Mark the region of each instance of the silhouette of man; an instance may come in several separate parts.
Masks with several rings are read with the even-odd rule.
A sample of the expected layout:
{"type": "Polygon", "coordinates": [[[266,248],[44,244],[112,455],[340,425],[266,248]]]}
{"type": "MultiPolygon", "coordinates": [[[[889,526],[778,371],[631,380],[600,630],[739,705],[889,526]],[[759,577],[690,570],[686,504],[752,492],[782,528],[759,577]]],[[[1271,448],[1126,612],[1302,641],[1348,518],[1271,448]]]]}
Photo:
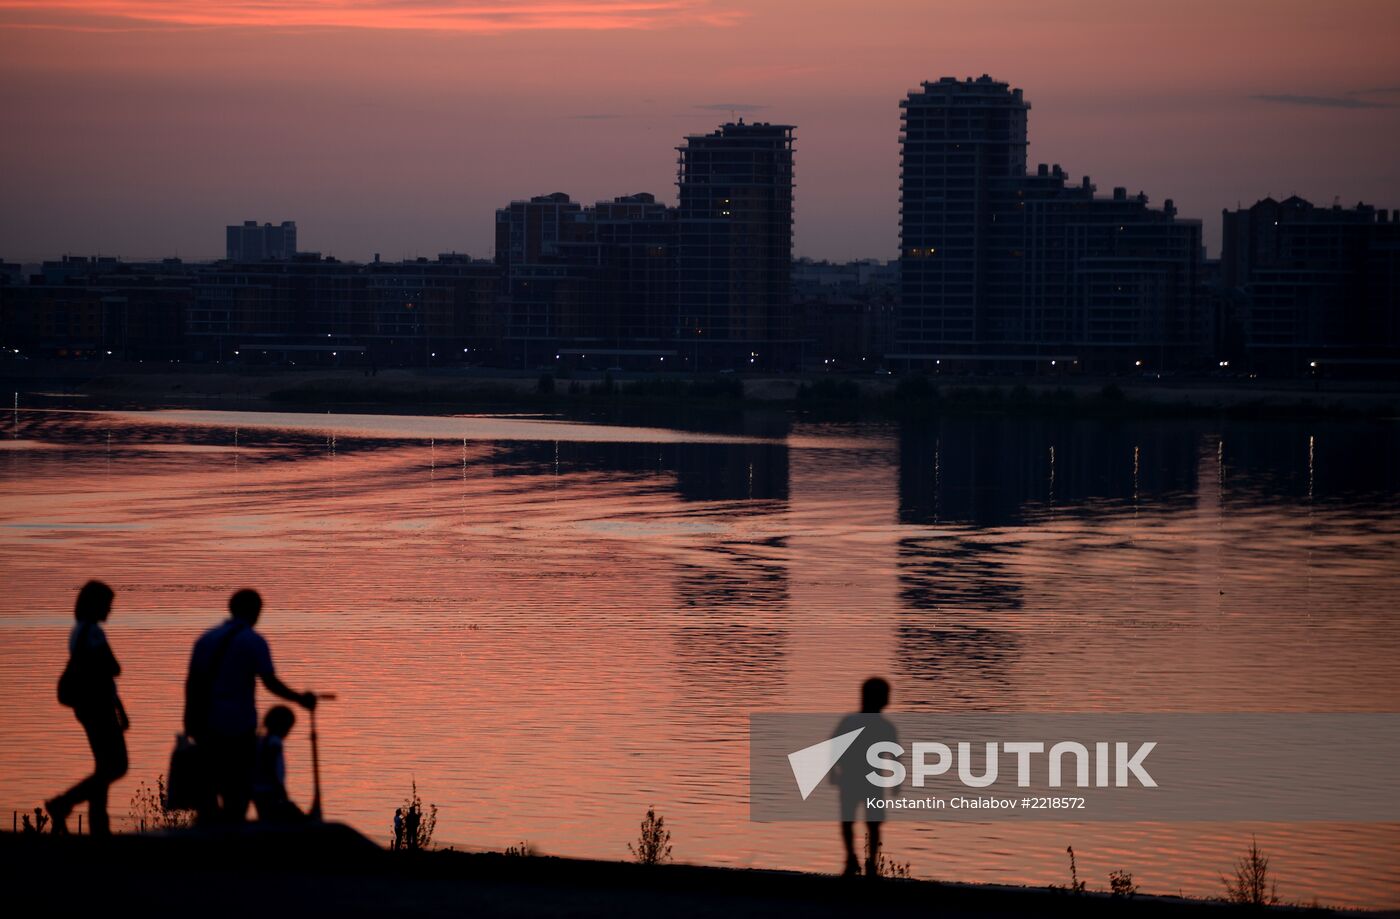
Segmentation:
{"type": "Polygon", "coordinates": [[[406,832],[407,848],[415,850],[419,847],[419,837],[420,815],[418,806],[415,804],[409,808],[406,819],[406,832]]]}
{"type": "Polygon", "coordinates": [[[198,823],[243,822],[251,795],[256,749],[257,713],[255,703],[255,681],[259,678],[270,693],[313,710],[317,700],[312,692],[295,693],[276,677],[267,641],[253,629],[262,611],[262,599],[256,591],[244,589],[234,594],[229,600],[230,619],[203,634],[194,645],[187,678],[184,720],[186,733],[195,740],[207,778],[202,805],[196,808],[198,823]]]}
{"type": "Polygon", "coordinates": [[[861,734],[832,769],[831,781],[838,786],[840,793],[841,833],[846,856],[844,875],[858,875],[861,867],[854,848],[854,826],[863,810],[868,834],[868,848],[865,870],[866,876],[875,877],[878,873],[881,823],[884,819],[884,810],[864,807],[867,797],[888,795],[891,791],[873,786],[865,777],[871,769],[866,760],[866,751],[872,744],[883,741],[897,742],[897,733],[892,723],[880,714],[889,703],[891,685],[883,678],[873,677],[864,682],[861,689],[861,711],[846,716],[838,725],[832,737],[863,729],[861,734]]]}
{"type": "Polygon", "coordinates": [[[393,821],[394,838],[393,849],[394,851],[402,850],[404,846],[404,821],[403,808],[401,807],[396,809],[393,821]]]}
{"type": "Polygon", "coordinates": [[[73,707],[75,715],[87,735],[95,763],[94,773],[62,794],[44,803],[56,833],[67,833],[66,819],[76,804],[88,802],[90,832],[94,835],[108,835],[110,831],[107,803],[110,785],[127,774],[128,758],[124,735],[128,721],[114,682],[121,670],[100,625],[110,614],[114,593],[106,584],[93,580],[80,589],[75,606],[76,623],[69,637],[70,662],[60,683],[60,701],[73,707]]]}

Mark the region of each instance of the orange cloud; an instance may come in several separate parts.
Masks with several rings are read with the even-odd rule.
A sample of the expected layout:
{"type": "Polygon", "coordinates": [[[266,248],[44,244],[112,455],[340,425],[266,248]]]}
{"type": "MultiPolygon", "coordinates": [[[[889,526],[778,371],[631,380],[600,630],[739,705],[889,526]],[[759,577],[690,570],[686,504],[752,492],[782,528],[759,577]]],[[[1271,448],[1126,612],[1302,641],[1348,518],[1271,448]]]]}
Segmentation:
{"type": "Polygon", "coordinates": [[[651,29],[683,25],[729,26],[743,18],[740,11],[721,9],[715,0],[217,0],[213,3],[187,0],[0,0],[0,27],[17,27],[109,31],[121,31],[136,28],[263,28],[292,29],[319,28],[381,29],[492,33],[527,30],[608,30],[651,29]]]}

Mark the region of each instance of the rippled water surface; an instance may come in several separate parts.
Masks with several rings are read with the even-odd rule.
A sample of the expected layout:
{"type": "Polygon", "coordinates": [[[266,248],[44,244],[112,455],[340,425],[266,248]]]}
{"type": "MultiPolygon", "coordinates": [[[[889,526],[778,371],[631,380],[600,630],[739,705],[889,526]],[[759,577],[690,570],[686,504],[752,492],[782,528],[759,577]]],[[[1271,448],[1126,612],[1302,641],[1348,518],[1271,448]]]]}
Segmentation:
{"type": "MultiPolygon", "coordinates": [[[[865,676],[888,675],[898,710],[1165,711],[1400,711],[1400,425],[1378,424],[954,420],[913,425],[810,425],[769,417],[729,418],[706,433],[532,419],[159,412],[18,412],[0,454],[0,806],[28,809],[80,776],[90,762],[80,729],[54,699],[76,587],[96,576],[119,592],[108,635],[126,670],[120,684],[132,716],[132,773],[113,790],[117,815],[138,784],[162,773],[179,720],[184,665],[194,636],[217,621],[232,590],[254,585],[266,598],[262,629],[289,684],[340,693],[319,715],[327,812],[382,840],[411,782],[439,808],[438,841],[469,849],[527,842],[547,853],[622,859],[649,804],[666,816],[680,861],[829,870],[841,867],[836,827],[748,822],[746,717],[755,710],[850,710],[865,676]]],[[[1036,884],[1067,883],[1066,844],[1091,887],[1106,887],[1110,869],[1131,870],[1144,891],[1218,895],[1219,876],[1257,835],[1286,899],[1400,907],[1400,827],[1390,825],[991,823],[897,823],[888,834],[889,853],[924,877],[1036,884]]],[[[288,742],[291,793],[311,797],[304,723],[288,742]]]]}

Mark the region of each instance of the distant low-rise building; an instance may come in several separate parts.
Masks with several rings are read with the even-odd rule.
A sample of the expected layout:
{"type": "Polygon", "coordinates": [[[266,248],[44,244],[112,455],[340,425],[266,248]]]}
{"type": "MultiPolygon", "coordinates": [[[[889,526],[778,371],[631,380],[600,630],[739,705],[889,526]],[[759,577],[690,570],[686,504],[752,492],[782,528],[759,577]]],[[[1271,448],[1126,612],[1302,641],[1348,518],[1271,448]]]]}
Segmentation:
{"type": "Polygon", "coordinates": [[[192,301],[191,268],[177,259],[149,262],[124,262],[108,257],[68,257],[43,263],[27,284],[0,285],[0,329],[4,329],[2,345],[30,355],[77,359],[174,360],[184,358],[184,320],[192,301]]]}
{"type": "Polygon", "coordinates": [[[291,260],[186,264],[176,260],[125,263],[115,259],[70,257],[43,264],[26,284],[0,285],[0,345],[30,355],[80,359],[173,360],[301,365],[427,366],[437,364],[500,364],[499,346],[504,335],[500,269],[492,262],[453,253],[398,262],[348,263],[304,253],[291,260]]]}
{"type": "Polygon", "coordinates": [[[501,349],[507,365],[565,369],[579,366],[599,368],[667,369],[666,361],[677,367],[676,270],[677,213],[647,193],[626,195],[585,207],[560,192],[513,203],[497,211],[497,262],[503,271],[505,328],[501,349]]]}
{"type": "Polygon", "coordinates": [[[242,262],[252,262],[268,260],[289,260],[297,254],[297,229],[294,221],[284,221],[278,225],[267,223],[260,225],[255,221],[246,221],[239,225],[226,226],[226,258],[231,261],[242,262]]]}
{"type": "Polygon", "coordinates": [[[899,263],[895,261],[862,260],[842,263],[798,259],[793,264],[792,292],[794,309],[794,326],[805,340],[800,345],[800,366],[805,369],[848,371],[874,371],[885,366],[885,354],[891,350],[899,287],[899,263]]]}
{"type": "Polygon", "coordinates": [[[1225,323],[1235,331],[1236,346],[1253,371],[1284,375],[1367,375],[1400,373],[1400,210],[1391,212],[1368,205],[1318,207],[1295,195],[1280,202],[1268,197],[1249,207],[1223,213],[1221,282],[1228,304],[1225,323]]]}
{"type": "Polygon", "coordinates": [[[497,342],[492,324],[497,305],[499,269],[492,262],[451,255],[393,263],[358,264],[305,255],[292,260],[255,263],[220,263],[199,273],[193,280],[194,296],[184,331],[192,360],[300,364],[428,365],[469,361],[472,354],[493,354],[497,342]]]}

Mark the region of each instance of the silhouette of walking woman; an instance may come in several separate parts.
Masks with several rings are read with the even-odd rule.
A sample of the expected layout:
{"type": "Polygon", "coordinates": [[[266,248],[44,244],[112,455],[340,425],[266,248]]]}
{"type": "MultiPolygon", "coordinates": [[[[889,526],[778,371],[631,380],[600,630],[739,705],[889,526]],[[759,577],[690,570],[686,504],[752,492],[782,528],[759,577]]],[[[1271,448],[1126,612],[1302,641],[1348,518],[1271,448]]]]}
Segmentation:
{"type": "Polygon", "coordinates": [[[128,759],[124,733],[128,726],[128,720],[114,682],[121,670],[100,625],[110,614],[114,593],[106,584],[93,580],[84,585],[79,592],[75,607],[76,623],[69,637],[70,659],[59,681],[58,694],[60,703],[73,708],[76,717],[86,733],[95,761],[94,773],[62,794],[44,803],[56,833],[67,833],[66,819],[77,804],[86,801],[89,806],[89,824],[92,835],[110,835],[107,804],[110,785],[127,774],[128,759]]]}

